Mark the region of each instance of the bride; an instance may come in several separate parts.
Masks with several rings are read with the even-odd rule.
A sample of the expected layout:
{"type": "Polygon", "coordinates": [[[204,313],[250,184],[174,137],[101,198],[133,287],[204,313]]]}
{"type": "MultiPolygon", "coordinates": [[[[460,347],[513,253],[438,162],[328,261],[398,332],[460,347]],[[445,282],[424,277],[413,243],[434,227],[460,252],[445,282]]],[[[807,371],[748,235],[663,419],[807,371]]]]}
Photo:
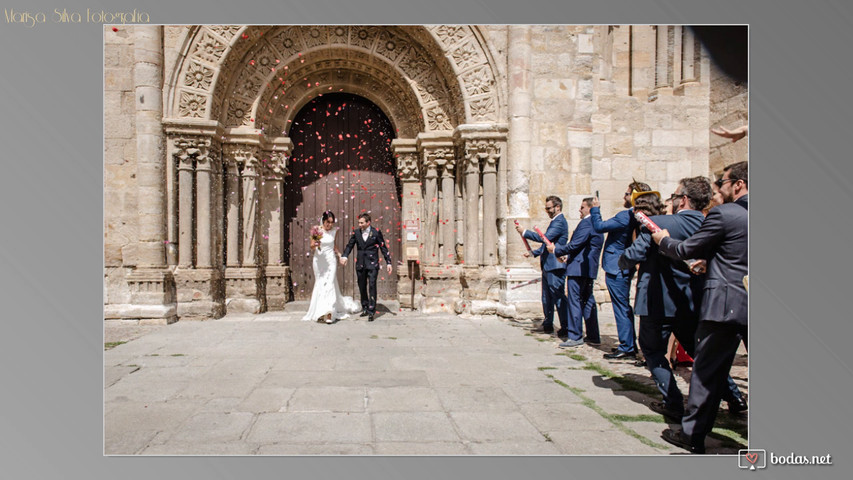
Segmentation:
{"type": "Polygon", "coordinates": [[[322,221],[321,236],[319,240],[311,238],[311,249],[313,253],[313,270],[315,281],[310,304],[308,311],[302,319],[304,321],[310,321],[314,320],[331,324],[336,320],[348,318],[349,314],[361,311],[361,306],[350,297],[344,297],[341,293],[336,276],[337,264],[340,253],[335,246],[335,239],[338,229],[334,227],[335,217],[331,211],[323,212],[322,221]]]}

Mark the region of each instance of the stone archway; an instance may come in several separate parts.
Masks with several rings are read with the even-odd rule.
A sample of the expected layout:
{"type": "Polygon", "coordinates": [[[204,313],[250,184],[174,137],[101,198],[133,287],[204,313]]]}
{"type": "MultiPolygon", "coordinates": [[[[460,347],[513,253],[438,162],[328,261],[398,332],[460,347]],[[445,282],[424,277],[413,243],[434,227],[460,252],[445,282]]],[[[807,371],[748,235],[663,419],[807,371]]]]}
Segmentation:
{"type": "MultiPolygon", "coordinates": [[[[384,110],[398,137],[393,146],[405,196],[399,235],[405,238],[407,258],[425,264],[419,273],[401,272],[410,282],[399,282],[401,297],[411,289],[414,278],[435,278],[431,288],[421,288],[414,308],[437,292],[462,292],[464,285],[475,285],[484,268],[499,264],[497,241],[501,204],[498,200],[498,185],[503,185],[505,140],[504,104],[494,65],[479,33],[469,26],[204,26],[192,28],[169,82],[164,123],[169,142],[167,184],[170,264],[183,267],[186,288],[194,293],[183,296],[186,306],[200,300],[216,303],[222,297],[230,309],[257,311],[278,307],[292,298],[290,272],[283,255],[282,200],[292,142],[287,135],[288,125],[301,107],[322,93],[343,92],[363,96],[384,110]],[[211,259],[200,275],[196,259],[211,259]]],[[[437,300],[434,307],[452,311],[455,303],[437,300]]],[[[180,314],[182,277],[176,271],[180,314]]]]}

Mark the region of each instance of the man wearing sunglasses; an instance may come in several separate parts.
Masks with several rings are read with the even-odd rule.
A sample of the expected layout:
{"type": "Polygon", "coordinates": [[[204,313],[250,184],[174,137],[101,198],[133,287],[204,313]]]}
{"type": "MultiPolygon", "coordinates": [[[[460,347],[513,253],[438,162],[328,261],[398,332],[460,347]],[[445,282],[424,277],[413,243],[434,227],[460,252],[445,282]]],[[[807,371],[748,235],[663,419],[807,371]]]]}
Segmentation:
{"type": "MultiPolygon", "coordinates": [[[[554,311],[556,307],[561,328],[557,331],[557,336],[562,339],[567,338],[568,333],[567,310],[565,287],[566,264],[558,261],[557,257],[545,249],[544,240],[534,231],[525,229],[518,223],[515,227],[524,238],[537,242],[543,243],[540,247],[532,251],[532,255],[540,257],[540,262],[542,273],[542,299],[544,318],[542,325],[533,329],[534,333],[554,334],[553,319],[554,311]]],[[[562,205],[561,199],[556,196],[547,196],[545,203],[545,210],[551,221],[544,234],[547,239],[554,243],[566,243],[568,236],[568,224],[561,211],[562,205]]],[[[525,253],[525,258],[531,254],[525,253]]]]}
{"type": "Polygon", "coordinates": [[[652,235],[653,240],[658,243],[663,254],[676,259],[707,259],[707,275],[697,331],[693,371],[690,384],[686,414],[682,420],[682,430],[667,429],[662,434],[664,440],[697,453],[704,453],[704,440],[713,427],[719,405],[728,388],[727,379],[740,341],[747,345],[748,299],[744,278],[748,273],[748,162],[739,162],[726,168],[722,178],[715,183],[725,203],[712,209],[699,229],[687,240],[675,240],[666,229],[652,235]]]}

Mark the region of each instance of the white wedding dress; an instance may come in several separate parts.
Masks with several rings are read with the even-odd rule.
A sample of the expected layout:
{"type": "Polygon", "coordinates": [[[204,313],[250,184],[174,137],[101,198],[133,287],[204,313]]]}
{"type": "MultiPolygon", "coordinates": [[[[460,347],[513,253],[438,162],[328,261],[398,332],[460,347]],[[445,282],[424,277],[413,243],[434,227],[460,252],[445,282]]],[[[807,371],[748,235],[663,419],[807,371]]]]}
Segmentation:
{"type": "Polygon", "coordinates": [[[350,297],[344,297],[341,293],[336,276],[337,266],[337,259],[334,251],[335,239],[338,229],[334,228],[328,232],[324,230],[320,242],[320,249],[313,249],[313,270],[315,281],[310,304],[308,311],[302,319],[304,321],[315,321],[331,312],[333,320],[346,319],[350,313],[355,313],[361,311],[361,305],[350,297]]]}

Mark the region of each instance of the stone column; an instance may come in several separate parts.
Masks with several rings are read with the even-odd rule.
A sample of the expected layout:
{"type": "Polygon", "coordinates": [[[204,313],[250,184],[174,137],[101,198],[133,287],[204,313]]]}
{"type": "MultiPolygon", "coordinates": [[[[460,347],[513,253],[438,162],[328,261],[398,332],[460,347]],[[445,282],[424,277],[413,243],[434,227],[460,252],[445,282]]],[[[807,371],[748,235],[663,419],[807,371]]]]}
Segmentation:
{"type": "Polygon", "coordinates": [[[259,148],[256,144],[232,143],[226,146],[231,162],[242,167],[239,179],[232,175],[234,169],[229,165],[229,188],[228,239],[227,267],[225,271],[225,294],[228,312],[260,313],[266,305],[263,266],[259,264],[257,253],[258,248],[260,193],[260,171],[259,148]],[[235,227],[240,226],[239,232],[235,227]],[[239,254],[239,261],[235,260],[239,254]]]}
{"type": "Polygon", "coordinates": [[[258,194],[259,174],[259,160],[255,154],[245,159],[242,175],[242,222],[243,228],[242,243],[243,247],[242,256],[242,264],[244,267],[257,266],[257,257],[256,252],[258,245],[257,236],[258,232],[257,217],[259,198],[258,194]]]}
{"type": "Polygon", "coordinates": [[[418,262],[420,251],[419,245],[422,233],[421,224],[421,213],[422,193],[419,185],[420,179],[416,139],[394,139],[391,145],[397,161],[397,172],[402,184],[401,221],[402,225],[401,234],[403,239],[402,252],[403,268],[396,269],[398,277],[398,298],[401,308],[415,309],[420,304],[422,297],[422,293],[416,285],[422,274],[418,262]]]}
{"type": "Polygon", "coordinates": [[[221,145],[216,141],[210,154],[213,166],[211,179],[212,183],[212,200],[213,204],[212,213],[212,250],[211,259],[214,268],[223,271],[225,264],[224,254],[225,238],[224,185],[225,180],[224,171],[224,163],[221,145]]]}
{"type": "Polygon", "coordinates": [[[467,266],[477,266],[480,262],[480,248],[479,227],[480,223],[479,206],[480,176],[480,158],[476,149],[472,149],[466,144],[463,169],[464,175],[465,233],[464,256],[464,261],[467,266]]]}
{"type": "Polygon", "coordinates": [[[498,263],[497,252],[497,243],[498,239],[497,222],[498,199],[497,198],[497,162],[500,154],[499,148],[492,143],[487,154],[483,159],[483,172],[482,176],[483,194],[483,265],[495,265],[498,263]]]}
{"type": "Polygon", "coordinates": [[[178,171],[177,167],[178,157],[178,150],[175,144],[175,138],[169,138],[167,142],[168,147],[166,160],[167,162],[166,168],[167,222],[167,239],[166,250],[167,264],[171,267],[178,265],[178,188],[177,181],[178,171]]]}
{"type": "Polygon", "coordinates": [[[428,265],[437,265],[439,262],[438,253],[439,227],[438,216],[438,203],[439,203],[437,186],[438,170],[435,151],[423,151],[423,164],[421,169],[424,173],[423,180],[424,194],[422,222],[423,253],[422,262],[428,265]]]}
{"type": "Polygon", "coordinates": [[[456,264],[456,229],[455,206],[456,187],[455,176],[455,168],[456,160],[450,151],[449,154],[437,160],[438,164],[441,169],[441,194],[439,224],[441,239],[444,248],[440,253],[440,264],[452,265],[456,264]]]}
{"type": "Polygon", "coordinates": [[[234,152],[229,149],[226,152],[226,191],[227,203],[226,226],[226,267],[232,267],[236,268],[240,266],[241,257],[240,252],[240,222],[241,210],[240,195],[241,191],[240,174],[239,170],[242,164],[234,157],[234,152]]]}
{"type": "Polygon", "coordinates": [[[179,249],[178,262],[179,267],[186,269],[190,268],[194,265],[193,258],[193,199],[194,155],[197,154],[196,142],[189,140],[181,139],[176,142],[181,150],[178,156],[179,161],[178,168],[178,218],[179,230],[178,245],[179,249]]]}
{"type": "Polygon", "coordinates": [[[658,93],[664,93],[673,87],[672,76],[671,26],[660,25],[656,27],[656,48],[655,77],[655,88],[658,93]]]}
{"type": "Polygon", "coordinates": [[[196,268],[207,269],[212,268],[212,250],[213,240],[211,223],[214,205],[212,201],[213,192],[212,171],[216,167],[214,164],[215,160],[209,156],[209,152],[205,150],[196,157],[196,207],[195,211],[196,223],[196,268]]]}
{"type": "Polygon", "coordinates": [[[140,319],[140,321],[156,323],[171,323],[177,320],[174,302],[174,278],[167,268],[165,244],[167,240],[166,201],[166,163],[162,117],[162,100],[161,93],[163,68],[162,26],[137,25],[133,27],[134,62],[133,75],[135,102],[138,214],[139,237],[137,247],[137,266],[127,277],[131,293],[132,305],[119,314],[123,317],[140,319]]]}
{"type": "Polygon", "coordinates": [[[134,61],[133,78],[135,86],[135,110],[137,150],[137,178],[139,205],[139,243],[137,249],[137,268],[148,268],[161,269],[166,266],[165,257],[166,224],[165,209],[166,161],[162,117],[161,85],[162,81],[162,59],[161,26],[134,26],[134,61]]]}
{"type": "Polygon", "coordinates": [[[268,310],[282,310],[288,299],[290,291],[289,268],[284,265],[284,252],[282,215],[284,178],[287,174],[286,162],[287,158],[286,154],[282,152],[271,152],[264,171],[264,197],[263,201],[264,217],[268,223],[264,228],[266,244],[265,289],[265,295],[268,310]]]}
{"type": "Polygon", "coordinates": [[[509,68],[509,128],[507,142],[508,237],[507,242],[507,265],[520,267],[527,265],[523,256],[526,250],[516,233],[514,223],[518,221],[527,227],[530,219],[529,183],[531,147],[531,125],[530,110],[532,101],[530,90],[531,45],[530,26],[525,25],[509,26],[508,58],[509,68]]]}

